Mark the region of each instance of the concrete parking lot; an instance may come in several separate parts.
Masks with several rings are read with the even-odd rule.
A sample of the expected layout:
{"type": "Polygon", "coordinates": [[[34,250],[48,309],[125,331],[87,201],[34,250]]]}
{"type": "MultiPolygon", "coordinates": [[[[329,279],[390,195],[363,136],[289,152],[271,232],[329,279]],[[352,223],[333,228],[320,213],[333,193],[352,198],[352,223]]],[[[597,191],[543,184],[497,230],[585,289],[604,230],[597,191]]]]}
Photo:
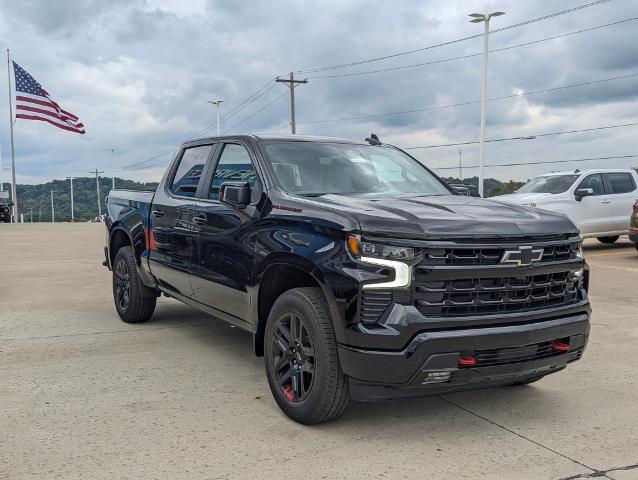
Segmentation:
{"type": "Polygon", "coordinates": [[[591,298],[594,311],[591,339],[584,358],[564,371],[529,386],[378,404],[357,404],[339,421],[309,428],[290,421],[278,409],[267,386],[262,359],[252,356],[250,335],[170,299],[160,299],[154,318],[146,324],[128,325],[119,320],[112,305],[110,275],[101,265],[104,227],[98,224],[0,225],[0,479],[175,478],[296,478],[555,479],[599,477],[619,480],[638,479],[638,296],[638,253],[626,239],[610,246],[587,241],[586,254],[591,267],[591,298]]]}

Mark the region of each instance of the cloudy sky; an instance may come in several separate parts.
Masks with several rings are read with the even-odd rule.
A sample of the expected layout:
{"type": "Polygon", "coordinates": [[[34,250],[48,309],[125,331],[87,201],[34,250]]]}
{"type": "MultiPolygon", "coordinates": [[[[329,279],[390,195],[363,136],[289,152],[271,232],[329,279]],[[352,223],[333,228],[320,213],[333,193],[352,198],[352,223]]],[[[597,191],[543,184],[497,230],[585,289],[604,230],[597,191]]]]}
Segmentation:
{"type": "MultiPolygon", "coordinates": [[[[85,0],[78,2],[59,0],[0,0],[0,36],[16,62],[33,75],[63,107],[79,116],[87,128],[84,136],[62,131],[44,123],[18,120],[15,129],[18,182],[35,183],[71,175],[83,176],[96,167],[111,172],[111,148],[115,149],[113,164],[119,177],[158,180],[174,146],[205,129],[214,134],[214,107],[205,101],[223,98],[223,112],[229,113],[256,91],[266,92],[222,123],[222,132],[288,132],[289,106],[285,85],[266,82],[290,71],[304,71],[309,83],[296,88],[298,133],[326,135],[361,139],[375,131],[383,140],[404,147],[475,141],[479,138],[479,103],[468,103],[480,99],[481,57],[481,37],[345,68],[311,71],[319,67],[350,63],[418,49],[482,33],[483,25],[468,23],[468,13],[502,10],[507,14],[492,20],[493,31],[594,1],[590,0],[483,1],[453,0],[346,1],[342,0],[287,1],[269,0],[85,0]],[[357,75],[350,74],[403,66],[407,68],[357,75]],[[371,116],[412,110],[419,111],[397,115],[371,116]],[[464,59],[430,63],[467,55],[464,59]],[[469,105],[427,110],[462,103],[469,105]]],[[[519,137],[638,122],[638,76],[597,82],[638,73],[638,19],[580,33],[491,53],[488,98],[521,95],[487,103],[487,139],[519,137]],[[536,94],[532,92],[589,82],[599,83],[536,94]]],[[[523,163],[638,154],[637,126],[486,144],[486,164],[523,163]]],[[[638,17],[638,0],[615,0],[491,34],[490,49],[501,49],[638,17]]],[[[485,174],[501,179],[523,180],[551,170],[638,166],[638,157],[626,159],[489,168],[485,174]]],[[[433,168],[456,167],[461,147],[466,176],[477,173],[478,145],[411,150],[418,158],[433,168]]],[[[10,160],[6,73],[1,73],[0,127],[3,167],[10,160]]],[[[441,170],[440,174],[457,174],[457,170],[441,170]]]]}

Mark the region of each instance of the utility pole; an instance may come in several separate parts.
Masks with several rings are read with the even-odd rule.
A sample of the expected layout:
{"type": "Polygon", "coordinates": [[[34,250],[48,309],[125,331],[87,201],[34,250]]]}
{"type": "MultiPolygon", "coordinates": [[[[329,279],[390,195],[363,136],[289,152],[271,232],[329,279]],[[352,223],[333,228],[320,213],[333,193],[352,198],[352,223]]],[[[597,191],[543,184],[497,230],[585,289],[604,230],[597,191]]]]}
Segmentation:
{"type": "Polygon", "coordinates": [[[220,111],[221,103],[223,103],[223,100],[218,100],[214,101],[208,101],[206,102],[216,106],[216,130],[218,137],[221,133],[221,128],[220,111]]]}
{"type": "Polygon", "coordinates": [[[70,180],[70,190],[71,210],[71,222],[75,222],[74,215],[74,196],[73,183],[74,177],[70,176],[72,177],[65,177],[70,180]]]}
{"type": "Polygon", "coordinates": [[[28,210],[30,211],[30,223],[33,223],[33,208],[29,208],[28,210]]]}
{"type": "Polygon", "coordinates": [[[308,83],[308,79],[300,80],[295,80],[293,72],[291,72],[289,78],[290,79],[283,79],[277,78],[275,82],[282,83],[286,83],[290,90],[291,112],[291,133],[296,135],[295,103],[295,99],[294,92],[295,87],[300,84],[304,84],[308,83]]]}
{"type": "Polygon", "coordinates": [[[459,178],[463,183],[462,166],[462,150],[460,150],[458,151],[459,155],[459,178]]]}
{"type": "Polygon", "coordinates": [[[55,218],[54,199],[53,194],[55,190],[51,189],[50,191],[51,199],[51,210],[52,214],[51,221],[53,223],[55,223],[55,218]]]}
{"type": "Polygon", "coordinates": [[[480,196],[484,197],[484,174],[483,170],[484,166],[484,149],[485,113],[485,107],[487,88],[488,56],[489,21],[493,17],[500,16],[505,14],[505,12],[498,11],[488,14],[472,13],[469,16],[474,18],[469,22],[476,23],[485,22],[484,36],[483,69],[483,74],[481,96],[481,117],[480,136],[479,183],[478,187],[480,196]]]}
{"type": "Polygon", "coordinates": [[[101,216],[102,213],[101,208],[100,192],[99,179],[99,175],[105,172],[101,171],[99,171],[96,167],[95,171],[90,171],[89,173],[95,174],[96,178],[96,188],[97,196],[98,212],[98,216],[101,216]]]}

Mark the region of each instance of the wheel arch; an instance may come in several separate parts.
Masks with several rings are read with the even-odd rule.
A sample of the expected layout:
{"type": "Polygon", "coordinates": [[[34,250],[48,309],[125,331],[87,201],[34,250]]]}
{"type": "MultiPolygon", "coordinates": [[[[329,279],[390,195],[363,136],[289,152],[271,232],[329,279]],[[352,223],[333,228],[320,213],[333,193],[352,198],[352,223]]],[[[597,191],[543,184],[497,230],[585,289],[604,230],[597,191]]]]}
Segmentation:
{"type": "Polygon", "coordinates": [[[266,323],[271,309],[276,300],[285,292],[294,288],[305,287],[315,287],[320,288],[328,303],[330,310],[331,319],[334,325],[335,319],[339,317],[339,312],[334,294],[330,286],[325,280],[320,269],[307,259],[294,255],[285,255],[277,254],[266,262],[259,275],[259,284],[256,306],[256,320],[254,336],[254,351],[257,356],[263,356],[264,350],[264,335],[266,323]]]}

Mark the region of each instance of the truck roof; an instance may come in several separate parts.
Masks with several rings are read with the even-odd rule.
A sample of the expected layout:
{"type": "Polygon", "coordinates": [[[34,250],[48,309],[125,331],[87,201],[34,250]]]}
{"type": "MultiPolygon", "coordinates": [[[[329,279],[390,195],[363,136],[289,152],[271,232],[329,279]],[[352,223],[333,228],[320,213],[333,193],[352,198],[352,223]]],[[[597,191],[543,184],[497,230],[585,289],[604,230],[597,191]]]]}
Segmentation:
{"type": "Polygon", "coordinates": [[[614,172],[623,173],[630,173],[634,171],[630,168],[626,169],[613,169],[591,169],[563,171],[557,172],[552,172],[540,175],[538,177],[548,176],[569,175],[573,175],[577,174],[578,175],[596,173],[616,173],[614,172]]]}
{"type": "Polygon", "coordinates": [[[322,136],[301,135],[283,134],[274,134],[266,133],[264,134],[249,134],[227,135],[200,138],[191,140],[185,143],[191,144],[189,143],[200,142],[206,140],[245,139],[253,139],[259,141],[287,141],[310,142],[333,143],[343,143],[359,145],[370,145],[364,141],[334,137],[322,136]]]}

